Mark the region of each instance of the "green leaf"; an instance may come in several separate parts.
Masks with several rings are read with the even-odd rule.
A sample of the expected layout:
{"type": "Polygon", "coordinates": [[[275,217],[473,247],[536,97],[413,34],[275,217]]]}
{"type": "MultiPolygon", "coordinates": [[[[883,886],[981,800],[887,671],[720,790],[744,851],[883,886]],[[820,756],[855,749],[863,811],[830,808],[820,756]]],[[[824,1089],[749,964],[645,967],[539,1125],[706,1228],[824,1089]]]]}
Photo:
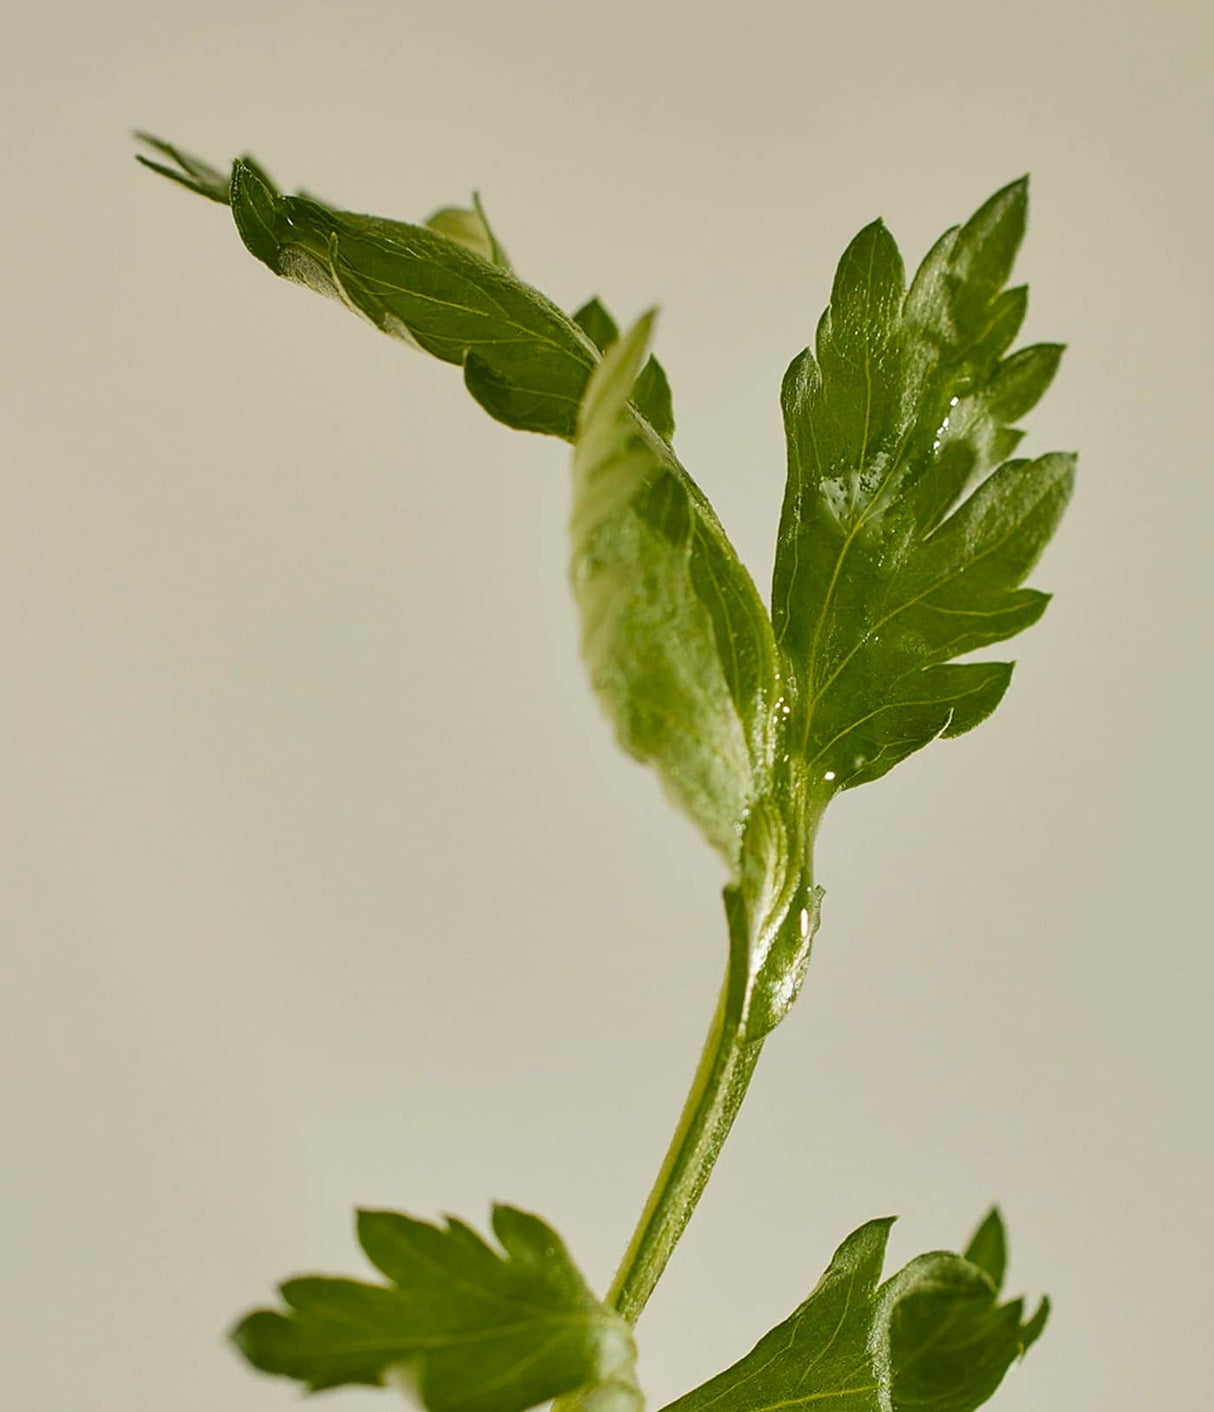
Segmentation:
{"type": "Polygon", "coordinates": [[[470,212],[447,207],[421,226],[346,212],[304,194],[282,195],[252,159],[236,160],[226,185],[215,169],[157,139],[148,139],[159,154],[173,158],[180,170],[149,162],[154,169],[217,201],[229,201],[240,236],[251,253],[275,273],[342,302],[381,330],[450,363],[464,366],[468,388],[494,417],[513,427],[573,438],[578,403],[596,359],[593,349],[574,322],[537,291],[514,277],[478,203],[470,212]]]}
{"type": "Polygon", "coordinates": [[[592,1412],[641,1412],[643,1404],[634,1376],[635,1348],[627,1323],[593,1297],[557,1235],[537,1217],[501,1204],[493,1209],[493,1229],[502,1250],[495,1250],[465,1224],[450,1218],[442,1228],[385,1210],[359,1212],[358,1233],[363,1250],[390,1284],[311,1276],[289,1280],[279,1288],[286,1310],[258,1310],[245,1317],[231,1335],[244,1356],[260,1370],[298,1380],[314,1391],[346,1385],[399,1385],[432,1412],[518,1412],[563,1394],[577,1392],[592,1412]]]}
{"type": "Polygon", "coordinates": [[[571,575],[582,623],[582,649],[592,682],[625,751],[656,768],[667,790],[729,864],[733,881],[725,894],[738,985],[732,1018],[754,1039],[772,1027],[793,1001],[807,962],[818,913],[818,896],[809,882],[808,826],[783,747],[788,713],[781,683],[786,676],[765,609],[710,507],[666,443],[628,399],[646,354],[653,314],[611,345],[586,390],[575,444],[571,575]]]}
{"type": "MultiPolygon", "coordinates": [[[[619,332],[596,300],[601,319],[593,329],[578,316],[571,320],[534,288],[518,280],[476,194],[471,207],[442,207],[421,226],[350,213],[304,193],[283,195],[251,156],[236,160],[230,177],[171,144],[142,132],[135,135],[173,165],[138,155],[143,165],[214,201],[229,205],[247,250],[275,273],[340,301],[381,330],[450,363],[462,364],[468,389],[492,417],[512,427],[572,439],[578,406],[595,357],[619,332]]],[[[642,414],[668,442],[674,429],[670,388],[662,367],[652,358],[640,373],[633,395],[642,414]]]]}
{"type": "Polygon", "coordinates": [[[974,1233],[964,1253],[965,1259],[986,1271],[997,1291],[1002,1289],[1007,1260],[1007,1247],[1005,1227],[998,1209],[993,1207],[974,1233]]]}
{"type": "Polygon", "coordinates": [[[1074,457],[1055,453],[1032,461],[1007,459],[1021,436],[1011,425],[1039,400],[1056,371],[1062,347],[1042,343],[1005,356],[1027,308],[1024,288],[1003,290],[1026,223],[1027,185],[1021,180],[993,196],[963,227],[947,232],[925,259],[908,291],[898,248],[880,220],[863,229],[843,255],[815,344],[793,360],[781,394],[788,442],[788,474],[773,581],[773,624],[798,676],[795,735],[813,788],[823,796],[876,778],[937,736],[957,736],[990,715],[1009,683],[1011,666],[1003,663],[949,665],[954,658],[1010,637],[1038,620],[1049,599],[1020,587],[1059,521],[1073,482],[1074,457]],[[982,482],[967,501],[956,503],[975,479],[982,482]]]}
{"type": "MultiPolygon", "coordinates": [[[[673,441],[674,421],[671,389],[664,369],[652,354],[642,367],[631,393],[631,401],[659,435],[668,443],[673,441]]],[[[596,296],[573,315],[575,321],[592,341],[600,353],[604,353],[619,337],[619,328],[613,318],[596,296]]]]}
{"type": "MultiPolygon", "coordinates": [[[[1046,1305],[1027,1324],[1022,1322],[1023,1300],[998,1304],[998,1284],[982,1266],[958,1255],[941,1252],[920,1256],[883,1284],[880,1279],[891,1219],[870,1222],[845,1239],[815,1290],[789,1318],[770,1332],[738,1363],[668,1406],[668,1412],[763,1412],[825,1404],[844,1412],[971,1412],[991,1397],[1007,1370],[1044,1326],[1046,1305]]],[[[994,1249],[989,1218],[974,1239],[994,1249]]]]}
{"type": "Polygon", "coordinates": [[[775,650],[766,611],[710,510],[662,440],[629,404],[629,393],[644,362],[654,316],[649,313],[609,349],[585,392],[575,447],[572,524],[573,584],[582,615],[582,648],[594,683],[626,751],[657,766],[670,792],[737,871],[744,822],[770,771],[773,749],[771,708],[778,694],[775,650]]]}
{"type": "Polygon", "coordinates": [[[156,161],[142,154],[137,154],[137,160],[148,168],[211,200],[227,205],[229,201],[229,177],[203,161],[160,139],[138,130],[133,136],[170,161],[172,165],[156,161]]]}
{"type": "Polygon", "coordinates": [[[465,247],[490,263],[508,271],[512,270],[511,262],[490,226],[478,193],[473,194],[473,208],[445,207],[432,214],[425,223],[427,227],[465,247]]]}
{"type": "Polygon", "coordinates": [[[675,427],[671,389],[663,367],[654,356],[650,356],[641,370],[631,393],[633,403],[658,434],[668,443],[672,441],[675,427]]]}
{"type": "Polygon", "coordinates": [[[615,320],[598,298],[594,297],[573,314],[574,320],[592,342],[601,354],[619,339],[619,327],[615,320]]]}

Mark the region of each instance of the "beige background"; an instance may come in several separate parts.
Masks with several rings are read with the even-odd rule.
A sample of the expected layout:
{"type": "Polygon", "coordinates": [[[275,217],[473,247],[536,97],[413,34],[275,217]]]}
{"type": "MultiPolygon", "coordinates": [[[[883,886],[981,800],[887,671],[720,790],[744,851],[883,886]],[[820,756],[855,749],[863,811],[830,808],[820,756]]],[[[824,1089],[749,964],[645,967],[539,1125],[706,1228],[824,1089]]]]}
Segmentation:
{"type": "MultiPolygon", "coordinates": [[[[660,299],[659,346],[675,384],[681,447],[761,583],[767,579],[782,473],[777,381],[813,329],[843,244],[874,213],[886,215],[910,259],[1002,182],[1031,168],[1035,216],[1019,270],[1035,290],[1028,336],[1070,341],[1062,378],[1031,422],[1030,449],[1082,448],[1080,493],[1035,582],[1058,595],[1044,623],[1016,645],[1020,674],[994,721],[836,805],[819,850],[827,910],[805,1000],[770,1045],[732,1146],[641,1328],[644,1378],[655,1407],[740,1353],[804,1294],[845,1232],[873,1215],[900,1211],[893,1255],[957,1242],[996,1196],[1012,1226],[1014,1286],[1055,1295],[1054,1329],[996,1400],[1003,1412],[1198,1406],[1209,1385],[1209,1082],[1210,12],[1205,5],[959,4],[464,4],[126,0],[117,6],[22,6],[6,25],[3,85],[4,483],[0,540],[4,1158],[0,1173],[2,1402],[24,1412],[268,1412],[296,1404],[292,1387],[250,1377],[220,1341],[228,1320],[298,1268],[361,1271],[348,1224],[354,1202],[482,1219],[493,1196],[539,1209],[561,1229],[594,1282],[605,1285],[666,1141],[711,1007],[724,950],[715,861],[643,771],[618,756],[582,679],[565,579],[566,449],[500,429],[469,403],[456,377],[269,276],[242,251],[226,214],[136,169],[126,131],[143,125],[223,162],[247,145],[280,177],[354,206],[416,219],[478,185],[521,271],[569,307],[597,290],[627,318],[660,299]]],[[[332,1412],[378,1407],[386,1394],[339,1393],[332,1412]]]]}

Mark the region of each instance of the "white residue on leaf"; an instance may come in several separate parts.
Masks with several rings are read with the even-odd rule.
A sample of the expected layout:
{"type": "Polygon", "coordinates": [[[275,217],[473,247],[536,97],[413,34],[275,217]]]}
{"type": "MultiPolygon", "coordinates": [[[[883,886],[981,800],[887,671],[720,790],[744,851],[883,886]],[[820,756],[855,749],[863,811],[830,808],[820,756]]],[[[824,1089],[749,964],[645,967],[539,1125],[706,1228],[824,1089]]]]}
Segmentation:
{"type": "Polygon", "coordinates": [[[340,300],[341,295],[328,269],[311,253],[299,246],[286,245],[279,250],[279,272],[284,278],[303,285],[322,296],[340,300]]]}
{"type": "Polygon", "coordinates": [[[399,317],[390,312],[385,312],[383,326],[383,331],[402,341],[415,350],[424,351],[421,346],[408,327],[399,317]]]}

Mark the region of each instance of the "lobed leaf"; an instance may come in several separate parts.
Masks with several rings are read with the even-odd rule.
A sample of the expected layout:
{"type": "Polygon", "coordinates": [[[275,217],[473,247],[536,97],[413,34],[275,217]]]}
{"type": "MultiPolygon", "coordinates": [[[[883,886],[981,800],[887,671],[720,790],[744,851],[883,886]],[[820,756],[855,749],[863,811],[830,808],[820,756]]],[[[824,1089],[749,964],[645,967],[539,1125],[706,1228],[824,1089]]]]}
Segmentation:
{"type": "Polygon", "coordinates": [[[1037,1338],[1049,1313],[1047,1302],[1025,1323],[1022,1299],[999,1304],[1002,1253],[998,1273],[971,1257],[970,1253],[993,1256],[1006,1250],[999,1213],[990,1213],[964,1256],[940,1252],[919,1257],[882,1284],[880,1278],[891,1219],[871,1221],[844,1240],[814,1291],[788,1319],[768,1333],[745,1358],[667,1407],[667,1412],[765,1412],[824,1404],[844,1412],[972,1412],[993,1394],[1010,1366],[1037,1338]]]}
{"type": "Polygon", "coordinates": [[[643,1402],[635,1380],[635,1347],[626,1322],[592,1295],[557,1235],[537,1217],[501,1204],[493,1209],[493,1229],[502,1249],[495,1250],[465,1224],[449,1218],[444,1228],[388,1211],[360,1211],[357,1230],[364,1251],[390,1284],[311,1276],[289,1280],[279,1287],[286,1309],[253,1311],[238,1324],[232,1336],[242,1353],[257,1369],[298,1380],[314,1391],[342,1386],[398,1384],[431,1412],[518,1412],[563,1394],[578,1393],[593,1412],[641,1412],[643,1402]]]}
{"type": "Polygon", "coordinates": [[[1062,515],[1072,486],[1074,457],[1055,454],[1032,461],[1007,461],[1021,434],[1011,425],[1039,400],[1056,371],[1062,347],[1043,343],[1004,357],[1025,315],[1025,289],[1003,290],[1026,223],[1027,185],[1021,180],[994,195],[963,227],[949,231],[930,252],[907,290],[899,249],[880,220],[863,229],[843,255],[814,347],[797,356],[786,375],[782,396],[788,446],[788,473],[773,581],[773,624],[799,678],[797,737],[807,770],[823,795],[874,779],[935,737],[960,735],[990,714],[1006,690],[1012,667],[994,663],[948,665],[958,656],[1003,640],[1037,621],[1049,599],[1020,587],[1062,515]],[[976,493],[952,510],[968,485],[985,476],[976,493]]]}

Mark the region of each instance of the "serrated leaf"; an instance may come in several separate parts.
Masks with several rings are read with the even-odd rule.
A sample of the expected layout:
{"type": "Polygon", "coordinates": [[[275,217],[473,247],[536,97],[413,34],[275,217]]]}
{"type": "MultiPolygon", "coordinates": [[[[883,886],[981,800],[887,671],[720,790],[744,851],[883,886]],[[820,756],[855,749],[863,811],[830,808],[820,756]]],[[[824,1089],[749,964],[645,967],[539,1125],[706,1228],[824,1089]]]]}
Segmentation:
{"type": "Polygon", "coordinates": [[[1020,181],[997,193],[963,227],[948,232],[929,254],[907,291],[898,247],[879,220],[861,231],[843,256],[815,344],[792,362],[782,390],[790,464],[773,581],[773,626],[800,679],[796,736],[810,776],[824,796],[876,778],[929,740],[968,731],[992,711],[1009,683],[1009,664],[951,664],[953,658],[1012,636],[1038,619],[1049,599],[1020,586],[1058,523],[1073,483],[1074,457],[1052,454],[1033,461],[1007,461],[1021,435],[1010,425],[1040,399],[1058,367],[1060,345],[1036,345],[1004,357],[1025,313],[1024,289],[1003,290],[1024,228],[1028,188],[1020,181]],[[977,491],[953,510],[968,485],[985,476],[977,491]]]}
{"type": "Polygon", "coordinates": [[[246,157],[235,162],[225,192],[213,168],[153,138],[156,151],[179,162],[180,173],[155,163],[156,169],[217,200],[228,200],[245,247],[275,273],[342,302],[382,331],[457,366],[475,360],[467,384],[491,415],[513,427],[573,438],[578,403],[595,360],[594,351],[575,324],[543,295],[513,276],[481,210],[456,214],[451,207],[431,218],[438,226],[408,224],[344,211],[306,195],[281,195],[259,166],[246,157]],[[489,257],[476,250],[488,243],[489,257]]]}
{"type": "Polygon", "coordinates": [[[466,1225],[451,1218],[440,1227],[389,1211],[359,1212],[359,1243],[390,1284],[311,1276],[289,1280],[280,1287],[285,1310],[256,1310],[241,1321],[232,1337],[246,1358],[260,1370],[298,1380],[314,1391],[348,1385],[398,1385],[431,1412],[518,1412],[563,1394],[578,1392],[596,1412],[641,1412],[643,1404],[635,1379],[635,1348],[627,1323],[593,1296],[556,1233],[537,1217],[501,1204],[493,1209],[493,1229],[502,1250],[495,1250],[466,1225]]]}
{"type": "MultiPolygon", "coordinates": [[[[141,133],[136,135],[169,163],[138,156],[145,166],[212,200],[229,205],[245,247],[276,274],[340,301],[382,331],[450,363],[463,365],[468,389],[492,417],[514,428],[573,438],[578,404],[595,361],[595,340],[535,289],[519,280],[476,195],[471,208],[443,207],[420,226],[352,213],[305,194],[283,195],[252,157],[239,158],[228,175],[163,140],[141,133]]],[[[641,372],[633,394],[643,414],[668,441],[673,432],[670,389],[662,368],[652,359],[641,372]]]]}
{"type": "Polygon", "coordinates": [[[843,1241],[822,1279],[802,1305],[733,1366],[668,1406],[667,1412],[765,1412],[824,1404],[844,1412],[972,1412],[989,1398],[1045,1319],[1041,1312],[1025,1325],[1021,1299],[999,1305],[997,1286],[983,1267],[959,1255],[941,1252],[920,1256],[884,1283],[879,1283],[891,1219],[871,1221],[843,1241]]]}

